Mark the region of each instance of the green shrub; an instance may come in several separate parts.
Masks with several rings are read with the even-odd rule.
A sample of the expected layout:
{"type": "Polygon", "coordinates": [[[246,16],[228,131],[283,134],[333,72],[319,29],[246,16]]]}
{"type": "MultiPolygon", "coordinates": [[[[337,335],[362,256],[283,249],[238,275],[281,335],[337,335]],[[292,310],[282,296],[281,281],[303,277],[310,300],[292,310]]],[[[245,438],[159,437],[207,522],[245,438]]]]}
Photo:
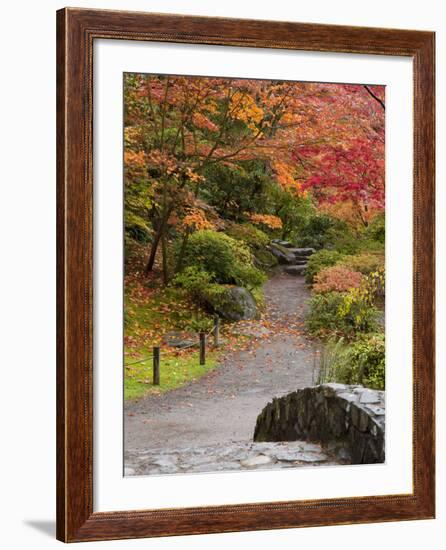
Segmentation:
{"type": "Polygon", "coordinates": [[[152,233],[150,228],[146,221],[140,216],[126,208],[124,216],[125,238],[130,239],[143,244],[147,244],[150,240],[151,234],[152,233]]]}
{"type": "Polygon", "coordinates": [[[312,247],[318,249],[324,247],[329,239],[328,234],[330,229],[334,227],[335,223],[334,219],[329,216],[316,214],[308,218],[305,224],[301,229],[300,233],[297,239],[298,246],[307,247],[312,247]]]}
{"type": "Polygon", "coordinates": [[[206,332],[210,331],[213,326],[213,320],[211,316],[207,316],[200,311],[192,312],[191,311],[191,315],[187,323],[187,330],[189,330],[197,333],[202,332],[206,332]]]}
{"type": "Polygon", "coordinates": [[[343,339],[329,342],[321,355],[319,377],[319,383],[336,382],[347,384],[360,384],[370,388],[381,390],[385,390],[385,337],[381,332],[364,336],[355,341],[346,344],[343,339]]]}
{"type": "Polygon", "coordinates": [[[270,240],[267,234],[253,225],[248,223],[242,224],[230,223],[226,229],[226,234],[239,241],[243,241],[251,250],[254,254],[258,250],[266,247],[270,240]]]}
{"type": "Polygon", "coordinates": [[[269,269],[278,264],[277,258],[266,249],[270,239],[267,234],[253,225],[248,223],[241,224],[231,223],[227,227],[225,233],[238,241],[240,241],[250,249],[254,256],[254,264],[261,269],[269,269]]]}
{"type": "Polygon", "coordinates": [[[297,242],[298,246],[307,247],[312,247],[318,249],[326,248],[335,249],[347,253],[354,253],[356,250],[356,237],[347,223],[326,214],[317,214],[310,217],[297,236],[297,242]]]}
{"type": "Polygon", "coordinates": [[[355,254],[361,250],[361,242],[362,244],[361,236],[359,236],[355,233],[349,228],[346,232],[336,232],[333,236],[330,243],[325,246],[329,249],[335,250],[343,254],[355,254]]]}
{"type": "Polygon", "coordinates": [[[385,272],[384,268],[382,268],[370,273],[363,281],[361,285],[362,291],[364,296],[369,300],[371,304],[375,305],[378,303],[383,303],[385,299],[385,272]]]}
{"type": "Polygon", "coordinates": [[[344,296],[341,293],[333,292],[325,294],[314,294],[309,301],[309,309],[306,318],[306,325],[308,329],[313,335],[320,336],[328,335],[331,333],[338,332],[343,320],[339,316],[339,310],[343,303],[344,296]]]}
{"type": "Polygon", "coordinates": [[[369,224],[365,231],[366,238],[376,241],[382,244],[386,243],[385,242],[385,217],[383,213],[374,217],[369,224]]]}
{"type": "Polygon", "coordinates": [[[176,275],[172,281],[172,284],[184,289],[193,300],[200,302],[202,299],[203,293],[211,284],[213,280],[213,275],[195,266],[187,267],[181,272],[176,275]]]}
{"type": "Polygon", "coordinates": [[[341,260],[343,256],[339,252],[331,250],[321,250],[310,256],[306,270],[306,282],[312,284],[316,275],[324,268],[332,266],[336,264],[341,260]]]}
{"type": "Polygon", "coordinates": [[[212,274],[213,281],[220,284],[234,284],[250,288],[260,286],[266,279],[265,275],[253,265],[253,255],[245,244],[221,232],[209,230],[202,230],[194,233],[190,237],[184,254],[183,267],[195,267],[200,270],[212,274]]]}
{"type": "MultiPolygon", "coordinates": [[[[227,300],[226,291],[231,286],[220,284],[213,282],[215,276],[195,266],[190,266],[185,268],[182,272],[178,273],[172,281],[172,285],[182,288],[195,303],[207,309],[214,310],[224,306],[227,300]]],[[[192,318],[189,327],[198,332],[197,326],[203,322],[208,322],[208,318],[196,315],[198,322],[192,318]]]]}
{"type": "Polygon", "coordinates": [[[358,240],[357,253],[361,253],[362,252],[367,253],[371,253],[380,255],[383,257],[385,253],[385,248],[384,244],[378,241],[366,238],[365,239],[364,234],[361,239],[358,240]]]}
{"type": "Polygon", "coordinates": [[[378,310],[365,299],[353,292],[359,289],[354,289],[348,293],[331,292],[324,294],[314,294],[309,302],[309,309],[306,319],[306,325],[309,331],[314,335],[320,337],[326,337],[334,334],[343,335],[349,338],[353,337],[360,333],[368,333],[378,330],[378,323],[377,319],[379,314],[378,310]]]}
{"type": "Polygon", "coordinates": [[[385,338],[383,333],[378,333],[363,337],[353,343],[349,351],[349,360],[353,362],[352,376],[357,379],[359,383],[372,388],[383,390],[385,389],[385,338]]]}
{"type": "Polygon", "coordinates": [[[226,292],[228,288],[228,285],[223,285],[215,283],[210,285],[209,285],[202,290],[202,294],[203,302],[209,306],[213,310],[219,309],[219,308],[224,306],[226,302],[226,292]]]}
{"type": "Polygon", "coordinates": [[[347,293],[343,295],[343,302],[338,313],[339,317],[342,318],[345,329],[343,334],[354,334],[358,332],[368,333],[378,330],[378,321],[379,311],[375,306],[371,295],[367,287],[367,281],[363,281],[359,288],[353,288],[347,293]]]}
{"type": "Polygon", "coordinates": [[[373,272],[383,268],[384,264],[384,257],[381,255],[366,253],[362,253],[354,255],[348,255],[341,259],[338,263],[343,266],[347,267],[354,271],[357,271],[365,275],[368,275],[373,272]]]}
{"type": "Polygon", "coordinates": [[[257,250],[254,254],[254,261],[256,266],[263,270],[267,270],[272,268],[278,264],[278,260],[272,253],[265,249],[263,250],[257,250]]]}
{"type": "Polygon", "coordinates": [[[363,251],[366,252],[371,251],[384,252],[385,230],[384,215],[379,215],[374,218],[366,228],[359,232],[353,229],[348,223],[326,214],[317,214],[310,217],[306,223],[299,231],[296,240],[298,246],[308,246],[318,249],[324,249],[335,250],[343,254],[353,255],[363,251]]]}

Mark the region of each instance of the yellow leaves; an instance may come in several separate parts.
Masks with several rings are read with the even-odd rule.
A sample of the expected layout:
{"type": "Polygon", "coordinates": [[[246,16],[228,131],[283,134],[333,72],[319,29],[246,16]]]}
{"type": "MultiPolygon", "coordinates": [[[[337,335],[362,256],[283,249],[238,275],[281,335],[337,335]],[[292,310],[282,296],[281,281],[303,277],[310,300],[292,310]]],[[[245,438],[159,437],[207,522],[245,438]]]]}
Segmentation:
{"type": "MultiPolygon", "coordinates": [[[[385,269],[380,269],[375,272],[370,273],[367,277],[363,277],[359,286],[355,288],[350,289],[349,293],[344,296],[343,301],[339,309],[339,313],[341,316],[345,316],[349,314],[355,304],[360,308],[360,313],[365,311],[372,306],[374,306],[377,298],[384,295],[385,277],[385,269]]],[[[355,321],[358,325],[361,320],[356,317],[355,321]]]]}
{"type": "Polygon", "coordinates": [[[218,112],[218,106],[217,102],[213,99],[208,100],[203,106],[204,111],[205,110],[210,114],[217,114],[218,112]]]}
{"type": "Polygon", "coordinates": [[[261,214],[257,214],[253,213],[248,215],[252,223],[264,225],[272,229],[282,229],[282,220],[278,217],[273,215],[261,214]]]}
{"type": "Polygon", "coordinates": [[[305,196],[306,192],[301,190],[301,186],[297,179],[294,176],[294,171],[295,167],[282,161],[272,161],[272,167],[276,175],[276,180],[279,185],[285,189],[298,193],[305,196]]]}
{"type": "Polygon", "coordinates": [[[140,144],[142,140],[142,135],[141,128],[134,126],[128,126],[124,128],[124,139],[126,147],[134,147],[140,144]]]}
{"type": "Polygon", "coordinates": [[[232,118],[244,122],[249,129],[254,133],[258,133],[258,125],[262,120],[264,116],[264,111],[259,107],[251,96],[241,91],[236,91],[232,96],[230,102],[230,114],[232,118]]]}

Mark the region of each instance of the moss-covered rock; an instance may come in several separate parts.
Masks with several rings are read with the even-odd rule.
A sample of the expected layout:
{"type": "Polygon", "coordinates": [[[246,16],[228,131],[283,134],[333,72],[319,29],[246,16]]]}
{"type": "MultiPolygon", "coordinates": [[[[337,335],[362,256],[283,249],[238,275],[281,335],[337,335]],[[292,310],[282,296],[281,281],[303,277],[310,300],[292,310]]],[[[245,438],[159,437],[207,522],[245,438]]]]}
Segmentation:
{"type": "Polygon", "coordinates": [[[252,319],[256,317],[258,313],[256,301],[250,291],[242,287],[221,287],[218,293],[210,293],[207,297],[208,304],[223,318],[232,321],[236,321],[252,319]]]}

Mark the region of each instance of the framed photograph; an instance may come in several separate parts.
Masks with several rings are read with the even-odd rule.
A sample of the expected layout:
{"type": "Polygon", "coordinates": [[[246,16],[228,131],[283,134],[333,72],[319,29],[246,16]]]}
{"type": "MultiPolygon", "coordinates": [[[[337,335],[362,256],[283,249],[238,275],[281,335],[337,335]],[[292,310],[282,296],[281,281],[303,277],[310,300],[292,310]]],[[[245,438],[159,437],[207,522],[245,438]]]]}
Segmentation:
{"type": "Polygon", "coordinates": [[[434,518],[434,32],[63,8],[57,13],[57,256],[57,316],[57,538],[68,542],[434,518]]]}

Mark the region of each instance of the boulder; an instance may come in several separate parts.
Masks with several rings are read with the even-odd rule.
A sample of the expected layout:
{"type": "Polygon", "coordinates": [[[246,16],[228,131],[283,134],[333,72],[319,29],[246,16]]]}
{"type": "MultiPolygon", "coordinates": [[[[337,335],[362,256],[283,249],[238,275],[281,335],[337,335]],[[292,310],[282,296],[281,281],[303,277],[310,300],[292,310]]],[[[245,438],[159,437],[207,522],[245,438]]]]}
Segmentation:
{"type": "Polygon", "coordinates": [[[215,310],[222,318],[232,321],[236,321],[254,319],[257,315],[258,312],[257,305],[253,296],[248,290],[242,287],[229,287],[219,298],[218,304],[212,304],[215,310]]]}
{"type": "Polygon", "coordinates": [[[295,255],[289,252],[289,250],[283,247],[277,243],[271,243],[268,249],[277,259],[280,264],[286,264],[290,265],[294,264],[295,260],[295,255]]]}

